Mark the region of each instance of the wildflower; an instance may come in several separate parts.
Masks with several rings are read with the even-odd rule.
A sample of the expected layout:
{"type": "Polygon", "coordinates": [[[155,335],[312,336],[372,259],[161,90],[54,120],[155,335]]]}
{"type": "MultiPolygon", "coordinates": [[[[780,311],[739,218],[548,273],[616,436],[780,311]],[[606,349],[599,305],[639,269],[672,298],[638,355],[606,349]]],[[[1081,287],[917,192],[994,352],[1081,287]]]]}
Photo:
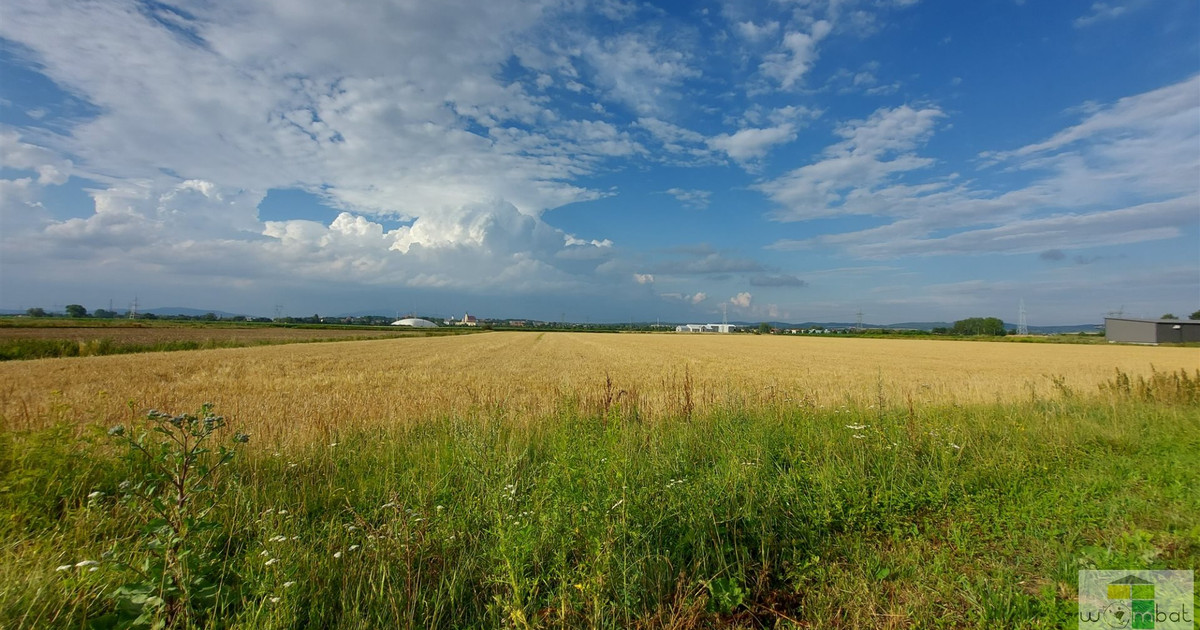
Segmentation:
{"type": "Polygon", "coordinates": [[[288,510],[286,509],[281,509],[276,512],[280,515],[284,515],[288,514],[288,510]]]}
{"type": "Polygon", "coordinates": [[[94,572],[98,570],[98,567],[92,566],[94,567],[89,567],[88,570],[90,572],[94,572]]]}
{"type": "Polygon", "coordinates": [[[287,537],[282,535],[277,535],[270,538],[268,542],[283,542],[287,540],[287,537]]]}
{"type": "Polygon", "coordinates": [[[296,581],[288,581],[283,584],[283,588],[288,589],[286,588],[290,588],[295,585],[296,581]]]}
{"type": "Polygon", "coordinates": [[[269,598],[270,603],[278,603],[281,599],[280,597],[274,596],[269,598]]]}
{"type": "Polygon", "coordinates": [[[956,444],[952,443],[951,442],[950,447],[956,450],[960,450],[961,448],[962,447],[956,444]]]}
{"type": "Polygon", "coordinates": [[[100,491],[94,491],[87,495],[88,500],[89,499],[96,499],[103,496],[104,493],[100,491]]]}
{"type": "Polygon", "coordinates": [[[66,571],[71,569],[75,567],[74,566],[70,564],[66,564],[68,565],[61,565],[56,568],[56,572],[66,571]]]}
{"type": "Polygon", "coordinates": [[[382,505],[381,508],[382,509],[390,508],[396,506],[396,502],[389,502],[382,505]]]}
{"type": "Polygon", "coordinates": [[[864,439],[866,436],[862,434],[854,434],[852,437],[855,439],[864,439]]]}
{"type": "Polygon", "coordinates": [[[250,436],[248,433],[236,432],[233,439],[237,443],[249,443],[250,436]]]}
{"type": "Polygon", "coordinates": [[[356,544],[349,546],[348,550],[352,552],[355,551],[360,548],[360,545],[356,544]]]}
{"type": "Polygon", "coordinates": [[[277,558],[270,558],[265,562],[264,566],[271,566],[279,561],[278,560],[277,558]]]}
{"type": "Polygon", "coordinates": [[[437,512],[440,512],[444,510],[444,506],[439,504],[440,505],[436,505],[436,508],[435,508],[437,512]]]}
{"type": "Polygon", "coordinates": [[[101,564],[97,561],[89,560],[85,560],[79,562],[75,564],[75,568],[79,568],[95,566],[101,564]]]}
{"type": "Polygon", "coordinates": [[[343,556],[343,552],[339,551],[333,554],[334,559],[339,559],[343,556]]]}
{"type": "Polygon", "coordinates": [[[338,446],[338,442],[334,442],[329,444],[329,447],[334,447],[338,446]]]}
{"type": "Polygon", "coordinates": [[[861,430],[865,429],[869,425],[845,425],[845,428],[855,430],[861,430]]]}

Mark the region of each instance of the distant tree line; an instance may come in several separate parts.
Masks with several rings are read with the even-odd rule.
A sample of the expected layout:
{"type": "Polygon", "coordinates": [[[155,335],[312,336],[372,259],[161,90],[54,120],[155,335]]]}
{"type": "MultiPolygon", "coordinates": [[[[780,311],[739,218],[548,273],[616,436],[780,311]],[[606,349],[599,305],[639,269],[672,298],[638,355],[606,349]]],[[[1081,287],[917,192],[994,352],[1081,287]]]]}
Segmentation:
{"type": "Polygon", "coordinates": [[[952,328],[938,327],[932,329],[932,334],[948,334],[964,336],[1003,336],[1010,333],[1005,330],[1003,321],[999,318],[991,317],[984,318],[976,317],[956,321],[952,328]]]}

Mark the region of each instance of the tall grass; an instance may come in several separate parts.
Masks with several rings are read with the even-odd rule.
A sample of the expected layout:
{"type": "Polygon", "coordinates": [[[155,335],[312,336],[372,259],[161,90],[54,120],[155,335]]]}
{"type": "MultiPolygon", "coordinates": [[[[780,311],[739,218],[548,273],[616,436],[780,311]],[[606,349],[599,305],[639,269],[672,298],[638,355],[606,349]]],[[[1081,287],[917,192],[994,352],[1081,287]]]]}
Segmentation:
{"type": "MultiPolygon", "coordinates": [[[[359,628],[560,627],[574,628],[833,627],[1058,627],[1068,625],[1074,610],[1074,573],[1082,568],[1189,568],[1200,561],[1200,499],[1193,491],[1200,483],[1200,411],[1194,403],[1171,397],[1125,395],[1118,386],[1110,397],[1080,396],[964,406],[734,406],[649,420],[610,391],[591,396],[610,403],[600,411],[578,408],[588,396],[564,402],[551,417],[530,418],[498,406],[424,421],[354,426],[323,441],[256,449],[232,462],[219,509],[227,591],[206,626],[359,628]]],[[[141,516],[115,501],[122,483],[141,474],[118,460],[99,429],[82,437],[66,426],[0,436],[0,625],[13,628],[76,627],[113,610],[115,588],[129,578],[117,563],[138,566],[141,516]],[[97,570],[57,568],[110,553],[97,570]]]]}

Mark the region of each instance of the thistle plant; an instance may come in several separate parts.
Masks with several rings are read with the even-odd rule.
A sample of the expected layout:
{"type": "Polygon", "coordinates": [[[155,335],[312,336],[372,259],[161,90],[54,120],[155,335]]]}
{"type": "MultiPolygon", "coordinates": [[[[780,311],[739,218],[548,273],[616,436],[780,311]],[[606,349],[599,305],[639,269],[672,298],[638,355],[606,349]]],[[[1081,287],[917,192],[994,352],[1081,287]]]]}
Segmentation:
{"type": "Polygon", "coordinates": [[[226,480],[225,467],[235,455],[234,445],[248,442],[250,436],[239,432],[232,435],[232,446],[219,445],[214,451],[210,446],[215,433],[227,424],[225,418],[214,414],[212,403],[205,403],[197,414],[172,415],[151,409],[145,416],[145,426],[133,436],[121,424],[110,429],[108,434],[127,449],[126,456],[133,470],[141,470],[140,479],[122,483],[124,502],[145,520],[142,541],[149,554],[140,567],[128,566],[139,578],[117,590],[119,624],[134,627],[175,627],[196,621],[215,606],[225,582],[221,552],[215,541],[220,525],[209,517],[218,504],[226,480]]]}

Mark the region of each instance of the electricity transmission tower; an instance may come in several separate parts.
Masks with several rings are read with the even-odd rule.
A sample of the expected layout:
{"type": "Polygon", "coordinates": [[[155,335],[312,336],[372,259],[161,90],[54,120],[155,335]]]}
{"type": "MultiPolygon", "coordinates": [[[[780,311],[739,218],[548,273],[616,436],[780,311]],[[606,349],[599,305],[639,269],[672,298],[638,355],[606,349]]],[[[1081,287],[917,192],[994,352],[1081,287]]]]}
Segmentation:
{"type": "Polygon", "coordinates": [[[1019,303],[1019,318],[1017,334],[1020,335],[1029,335],[1028,329],[1025,305],[1022,298],[1019,303]]]}

